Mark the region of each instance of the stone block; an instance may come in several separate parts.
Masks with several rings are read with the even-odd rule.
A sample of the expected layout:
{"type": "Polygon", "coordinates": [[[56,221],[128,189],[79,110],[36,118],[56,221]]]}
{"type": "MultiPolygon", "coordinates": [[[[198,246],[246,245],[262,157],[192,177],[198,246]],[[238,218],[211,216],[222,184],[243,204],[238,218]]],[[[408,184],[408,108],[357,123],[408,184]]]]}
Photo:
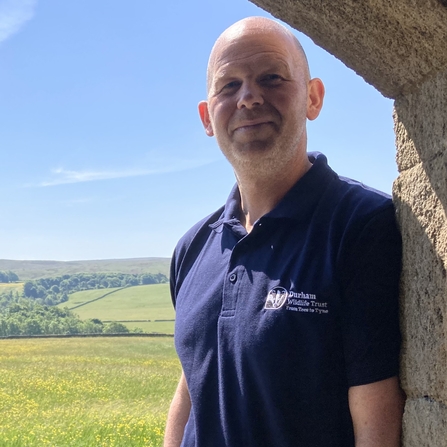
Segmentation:
{"type": "Polygon", "coordinates": [[[447,152],[447,70],[444,70],[428,81],[424,83],[418,92],[399,98],[395,101],[394,116],[397,152],[396,160],[400,172],[410,168],[421,161],[425,162],[447,152]]]}
{"type": "Polygon", "coordinates": [[[422,397],[418,399],[411,399],[407,400],[404,417],[403,430],[403,445],[406,447],[447,447],[447,407],[431,399],[422,397]]]}
{"type": "Polygon", "coordinates": [[[395,182],[393,192],[403,239],[403,260],[401,310],[401,323],[403,335],[402,364],[401,378],[403,387],[409,397],[427,396],[447,404],[447,283],[446,275],[447,257],[447,153],[438,156],[428,162],[418,164],[402,173],[395,182]]]}

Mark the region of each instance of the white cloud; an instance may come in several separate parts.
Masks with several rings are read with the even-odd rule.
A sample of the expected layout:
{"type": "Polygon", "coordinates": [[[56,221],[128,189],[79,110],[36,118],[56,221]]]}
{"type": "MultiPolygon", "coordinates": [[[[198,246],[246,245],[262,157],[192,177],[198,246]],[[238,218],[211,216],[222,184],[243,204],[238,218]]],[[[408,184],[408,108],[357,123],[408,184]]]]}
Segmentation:
{"type": "Polygon", "coordinates": [[[165,163],[156,163],[153,168],[131,168],[119,170],[67,170],[63,168],[59,168],[52,170],[52,178],[48,180],[41,182],[38,186],[44,187],[76,183],[115,179],[143,176],[183,171],[206,165],[215,161],[213,160],[171,160],[167,164],[165,159],[165,163]]]}
{"type": "Polygon", "coordinates": [[[111,171],[80,171],[66,170],[62,168],[52,170],[53,178],[47,181],[42,182],[39,186],[50,186],[73,183],[86,182],[111,179],[139,176],[148,174],[150,172],[135,170],[111,171]]]}
{"type": "Polygon", "coordinates": [[[37,0],[0,0],[0,43],[19,31],[25,23],[33,17],[37,0]]]}

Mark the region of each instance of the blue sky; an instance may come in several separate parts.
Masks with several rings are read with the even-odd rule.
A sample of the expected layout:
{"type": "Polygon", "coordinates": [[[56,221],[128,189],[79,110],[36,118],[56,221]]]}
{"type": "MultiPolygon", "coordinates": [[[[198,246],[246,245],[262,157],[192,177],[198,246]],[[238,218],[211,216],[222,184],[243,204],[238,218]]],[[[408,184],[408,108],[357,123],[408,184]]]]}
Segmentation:
{"type": "MultiPolygon", "coordinates": [[[[214,41],[224,29],[239,19],[253,15],[271,16],[246,0],[173,0],[164,2],[101,0],[78,0],[71,2],[56,0],[0,0],[0,193],[2,198],[0,220],[1,259],[27,259],[70,260],[170,256],[177,240],[195,222],[221,206],[234,182],[232,170],[220,153],[215,141],[205,135],[197,114],[197,103],[205,97],[205,75],[208,56],[214,41]]],[[[337,172],[389,193],[396,176],[392,104],[353,72],[306,37],[296,32],[308,56],[312,75],[322,79],[326,87],[325,105],[319,119],[309,124],[309,151],[322,151],[337,172]]]]}

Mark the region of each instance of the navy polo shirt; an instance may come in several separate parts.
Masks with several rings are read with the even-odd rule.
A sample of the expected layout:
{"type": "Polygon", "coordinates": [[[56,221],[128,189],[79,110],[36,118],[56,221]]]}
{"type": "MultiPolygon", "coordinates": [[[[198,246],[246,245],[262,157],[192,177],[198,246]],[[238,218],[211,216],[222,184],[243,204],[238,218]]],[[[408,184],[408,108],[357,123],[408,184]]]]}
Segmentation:
{"type": "Polygon", "coordinates": [[[397,375],[400,337],[398,319],[398,287],[401,258],[401,239],[396,225],[394,208],[389,197],[351,180],[339,177],[328,165],[323,154],[309,154],[313,165],[273,210],[258,220],[249,235],[239,221],[240,199],[238,188],[234,188],[225,206],[193,227],[179,242],[173,257],[171,275],[171,291],[176,310],[175,345],[187,380],[192,406],[182,443],[182,447],[354,447],[354,437],[348,402],[348,387],[379,381],[397,375]]]}

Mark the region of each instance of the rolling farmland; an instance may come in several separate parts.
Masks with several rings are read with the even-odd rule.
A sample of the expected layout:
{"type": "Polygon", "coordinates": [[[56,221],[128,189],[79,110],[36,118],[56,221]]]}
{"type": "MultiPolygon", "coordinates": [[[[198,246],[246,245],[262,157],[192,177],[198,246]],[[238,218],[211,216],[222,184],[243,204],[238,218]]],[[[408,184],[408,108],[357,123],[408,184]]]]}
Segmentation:
{"type": "MultiPolygon", "coordinates": [[[[180,375],[180,366],[174,349],[172,337],[141,337],[133,333],[131,337],[116,337],[0,339],[0,409],[2,416],[0,427],[0,447],[38,447],[45,446],[84,447],[88,446],[107,447],[162,447],[167,411],[180,375]]],[[[123,322],[131,331],[138,327],[145,332],[173,335],[175,314],[170,298],[168,283],[126,287],[93,289],[72,293],[67,301],[56,307],[69,308],[83,319],[98,319],[105,323],[113,321],[123,322]]],[[[0,292],[15,291],[22,293],[24,283],[1,283],[0,292]]],[[[139,268],[139,260],[128,260],[128,270],[139,268]]],[[[30,269],[24,274],[30,278],[43,272],[30,269]]],[[[101,264],[113,270],[117,264],[105,262],[101,264]]],[[[30,267],[53,268],[53,264],[40,266],[37,262],[30,267]]],[[[82,268],[59,262],[65,268],[82,268]]],[[[160,271],[166,262],[162,264],[155,266],[160,271]]],[[[92,261],[91,270],[98,264],[92,261]]]]}
{"type": "Polygon", "coordinates": [[[66,307],[73,310],[81,319],[99,319],[104,322],[113,321],[123,322],[131,330],[138,327],[145,332],[157,332],[169,334],[173,334],[175,313],[171,302],[168,284],[151,284],[124,288],[106,289],[99,289],[77,292],[70,295],[68,301],[60,304],[59,307],[66,307]]]}
{"type": "Polygon", "coordinates": [[[28,261],[8,260],[0,259],[0,270],[11,270],[17,274],[22,281],[46,277],[52,277],[61,276],[66,274],[85,273],[112,272],[133,273],[131,274],[146,273],[162,273],[168,276],[169,272],[170,258],[132,258],[130,259],[114,259],[102,260],[80,261],[28,261]]]}

